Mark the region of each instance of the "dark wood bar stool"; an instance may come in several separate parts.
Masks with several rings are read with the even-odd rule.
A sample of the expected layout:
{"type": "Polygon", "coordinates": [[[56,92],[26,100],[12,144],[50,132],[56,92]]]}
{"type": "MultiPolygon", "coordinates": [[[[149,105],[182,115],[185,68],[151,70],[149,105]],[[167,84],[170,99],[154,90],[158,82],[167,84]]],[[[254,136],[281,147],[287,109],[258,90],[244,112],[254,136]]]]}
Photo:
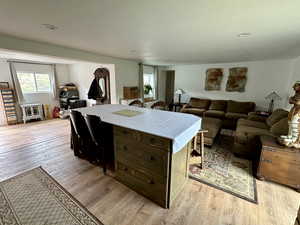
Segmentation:
{"type": "Polygon", "coordinates": [[[94,151],[93,153],[93,145],[94,145],[89,131],[85,121],[81,113],[77,111],[73,110],[72,110],[70,114],[71,128],[72,135],[71,142],[72,140],[71,147],[73,147],[74,153],[74,155],[80,157],[85,158],[92,163],[97,161],[97,157],[95,153],[94,151]]]}
{"type": "Polygon", "coordinates": [[[103,122],[102,121],[100,117],[93,115],[85,115],[85,120],[89,131],[96,148],[97,153],[100,155],[100,161],[102,165],[104,174],[106,174],[107,168],[107,163],[113,150],[112,131],[112,127],[103,122]]]}
{"type": "Polygon", "coordinates": [[[128,105],[130,106],[143,107],[143,103],[139,100],[135,100],[133,101],[128,105]]]}
{"type": "Polygon", "coordinates": [[[159,102],[155,102],[151,107],[151,109],[166,110],[167,110],[167,106],[165,102],[163,101],[157,101],[159,102]]]}

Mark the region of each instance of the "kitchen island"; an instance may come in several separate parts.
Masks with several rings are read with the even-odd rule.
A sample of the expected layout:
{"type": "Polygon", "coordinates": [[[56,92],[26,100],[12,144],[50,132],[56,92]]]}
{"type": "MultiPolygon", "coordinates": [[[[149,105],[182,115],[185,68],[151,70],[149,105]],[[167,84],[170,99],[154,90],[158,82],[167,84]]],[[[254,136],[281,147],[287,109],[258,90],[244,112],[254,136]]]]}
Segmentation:
{"type": "Polygon", "coordinates": [[[111,104],[82,108],[78,109],[83,115],[87,114],[100,116],[102,121],[113,126],[113,131],[115,163],[115,176],[117,180],[139,193],[145,196],[165,208],[169,208],[178,194],[183,188],[188,178],[188,166],[190,151],[192,147],[192,140],[201,127],[201,118],[187,114],[157,110],[121,105],[109,105],[111,104]]]}

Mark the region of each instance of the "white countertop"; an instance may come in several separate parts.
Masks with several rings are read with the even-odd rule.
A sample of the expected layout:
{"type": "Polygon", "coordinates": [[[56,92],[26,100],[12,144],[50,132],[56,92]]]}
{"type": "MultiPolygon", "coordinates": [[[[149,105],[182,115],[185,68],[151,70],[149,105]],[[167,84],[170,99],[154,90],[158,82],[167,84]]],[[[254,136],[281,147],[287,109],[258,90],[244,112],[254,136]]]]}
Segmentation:
{"type": "Polygon", "coordinates": [[[173,140],[173,153],[180,151],[196,134],[201,127],[201,118],[190,114],[179,113],[177,112],[172,112],[142,108],[131,106],[115,104],[108,104],[104,105],[97,105],[92,107],[88,107],[75,109],[83,114],[83,115],[88,114],[100,116],[101,120],[108,123],[119,126],[159,136],[173,140]],[[140,111],[144,113],[132,117],[128,117],[120,115],[114,114],[112,113],[118,111],[128,109],[136,111],[140,111]]]}

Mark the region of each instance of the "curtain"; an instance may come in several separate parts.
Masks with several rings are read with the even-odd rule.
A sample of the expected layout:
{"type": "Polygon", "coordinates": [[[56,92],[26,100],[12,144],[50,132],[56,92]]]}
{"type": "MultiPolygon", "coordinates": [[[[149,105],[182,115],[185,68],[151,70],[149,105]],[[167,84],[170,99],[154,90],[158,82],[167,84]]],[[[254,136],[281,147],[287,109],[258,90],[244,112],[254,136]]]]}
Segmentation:
{"type": "Polygon", "coordinates": [[[139,66],[139,85],[140,89],[139,87],[140,91],[139,89],[140,93],[140,97],[142,100],[143,103],[144,101],[144,81],[143,77],[144,71],[143,67],[144,67],[142,63],[140,63],[139,66]]]}
{"type": "Polygon", "coordinates": [[[17,75],[16,70],[14,64],[15,63],[9,62],[10,69],[11,75],[15,90],[17,99],[20,105],[21,104],[24,102],[24,98],[21,88],[17,75]]]}
{"type": "Polygon", "coordinates": [[[56,64],[52,65],[53,69],[52,77],[50,73],[51,92],[52,96],[55,100],[58,100],[58,96],[59,98],[58,94],[57,81],[56,77],[57,77],[56,65],[54,65],[56,64]]]}
{"type": "Polygon", "coordinates": [[[154,95],[155,100],[158,100],[158,90],[159,92],[158,88],[159,90],[158,79],[158,75],[159,71],[158,66],[154,66],[154,76],[155,82],[154,80],[155,86],[155,97],[154,95]]]}

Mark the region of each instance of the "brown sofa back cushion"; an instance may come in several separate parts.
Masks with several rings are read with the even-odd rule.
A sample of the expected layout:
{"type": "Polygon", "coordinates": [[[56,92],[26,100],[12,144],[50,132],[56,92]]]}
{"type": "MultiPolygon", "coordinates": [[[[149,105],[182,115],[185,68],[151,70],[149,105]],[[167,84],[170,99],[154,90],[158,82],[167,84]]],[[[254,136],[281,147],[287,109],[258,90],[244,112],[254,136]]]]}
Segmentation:
{"type": "Polygon", "coordinates": [[[270,131],[273,134],[277,136],[283,135],[287,135],[288,133],[288,118],[286,117],[282,119],[271,126],[270,131]]]}
{"type": "Polygon", "coordinates": [[[249,114],[247,113],[251,112],[255,110],[255,103],[253,102],[241,102],[229,100],[227,104],[227,112],[234,113],[249,114]]]}
{"type": "Polygon", "coordinates": [[[211,110],[225,111],[226,110],[227,102],[226,100],[212,100],[210,105],[209,108],[211,110]]]}
{"type": "Polygon", "coordinates": [[[188,106],[193,108],[208,109],[209,105],[210,105],[210,100],[208,99],[192,98],[191,98],[188,104],[188,106]]]}
{"type": "Polygon", "coordinates": [[[267,118],[266,122],[269,127],[271,127],[271,126],[279,121],[285,117],[289,116],[288,115],[288,111],[287,111],[283,109],[277,109],[267,118]]]}

